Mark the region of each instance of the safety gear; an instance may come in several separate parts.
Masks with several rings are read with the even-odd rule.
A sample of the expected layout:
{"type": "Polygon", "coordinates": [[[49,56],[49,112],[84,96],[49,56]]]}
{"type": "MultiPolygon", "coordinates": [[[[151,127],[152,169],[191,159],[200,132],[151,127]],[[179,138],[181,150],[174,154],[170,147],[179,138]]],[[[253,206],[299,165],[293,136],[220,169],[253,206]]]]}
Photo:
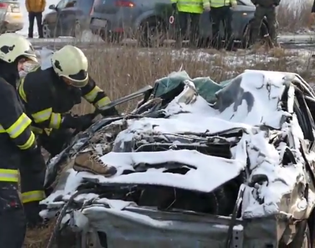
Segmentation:
{"type": "Polygon", "coordinates": [[[32,61],[27,61],[23,63],[23,67],[21,71],[19,71],[20,78],[25,77],[27,74],[28,73],[34,70],[39,67],[39,64],[32,61]]]}
{"type": "Polygon", "coordinates": [[[94,116],[90,114],[79,116],[74,116],[70,114],[66,114],[63,118],[61,126],[63,128],[71,128],[79,130],[84,130],[88,128],[92,123],[93,118],[94,116]]]}
{"type": "MultiPolygon", "coordinates": [[[[111,102],[107,95],[97,86],[91,77],[88,78],[88,84],[82,88],[76,88],[66,85],[56,74],[52,67],[45,70],[39,68],[27,74],[25,78],[22,79],[18,89],[19,94],[25,107],[27,115],[32,118],[34,126],[42,129],[45,128],[51,128],[58,129],[61,127],[62,117],[63,114],[68,112],[72,109],[74,105],[81,103],[81,96],[89,102],[99,109],[100,109],[107,105],[111,102]]],[[[114,108],[110,108],[106,113],[115,115],[118,111],[114,108]]]]}
{"type": "Polygon", "coordinates": [[[60,153],[70,141],[73,136],[73,132],[68,129],[53,129],[50,134],[46,134],[45,132],[38,136],[38,141],[39,145],[43,147],[46,151],[50,153],[51,157],[53,157],[60,153]]]}
{"type": "MultiPolygon", "coordinates": [[[[45,198],[44,187],[44,181],[45,177],[46,167],[45,161],[42,155],[39,147],[29,152],[22,154],[22,159],[24,166],[20,167],[21,183],[21,197],[25,210],[29,210],[25,212],[28,224],[33,226],[37,224],[37,220],[42,220],[39,218],[35,218],[34,214],[38,209],[39,202],[45,198]]],[[[39,210],[37,213],[37,217],[39,217],[39,210]]]]}
{"type": "Polygon", "coordinates": [[[171,3],[174,4],[174,3],[177,4],[177,10],[180,12],[192,13],[199,14],[203,13],[204,8],[209,7],[210,5],[209,0],[171,0],[171,3]]]}
{"type": "Polygon", "coordinates": [[[34,61],[37,62],[36,54],[34,49],[30,42],[27,39],[20,35],[11,33],[7,33],[0,35],[0,59],[8,63],[13,63],[18,57],[22,56],[26,58],[34,61]]]}
{"type": "Polygon", "coordinates": [[[72,81],[72,86],[81,88],[88,84],[88,61],[86,57],[82,51],[78,48],[70,45],[66,45],[61,49],[55,52],[52,56],[52,63],[54,70],[60,77],[64,77],[72,81]]]}
{"type": "Polygon", "coordinates": [[[211,0],[210,3],[210,7],[213,8],[217,8],[226,6],[231,7],[237,5],[237,1],[235,0],[211,0]]]}
{"type": "Polygon", "coordinates": [[[10,183],[0,182],[0,241],[1,247],[10,248],[18,248],[23,247],[24,239],[26,231],[26,221],[21,201],[20,201],[17,187],[17,183],[10,183]]]}
{"type": "Polygon", "coordinates": [[[17,35],[13,36],[1,35],[0,38],[0,105],[4,106],[0,112],[0,242],[1,246],[9,248],[15,248],[22,247],[24,239],[26,228],[25,218],[18,190],[19,173],[19,169],[26,165],[22,159],[22,151],[26,152],[31,151],[36,148],[35,134],[30,129],[31,121],[25,113],[23,113],[22,107],[16,93],[15,84],[19,76],[17,68],[16,58],[23,54],[27,53],[28,46],[24,46],[24,50],[21,49],[26,42],[17,35]],[[17,38],[15,40],[11,40],[12,36],[17,38]],[[8,40],[3,39],[7,36],[8,40]]]}

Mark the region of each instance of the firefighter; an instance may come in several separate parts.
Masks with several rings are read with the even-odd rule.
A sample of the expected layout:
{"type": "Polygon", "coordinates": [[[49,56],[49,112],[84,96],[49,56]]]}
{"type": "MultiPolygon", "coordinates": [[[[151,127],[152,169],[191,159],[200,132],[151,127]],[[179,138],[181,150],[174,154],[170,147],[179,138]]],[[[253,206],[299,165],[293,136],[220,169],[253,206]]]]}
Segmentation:
{"type": "Polygon", "coordinates": [[[0,113],[0,209],[0,246],[7,248],[22,248],[26,229],[26,220],[18,189],[19,174],[18,169],[24,167],[33,172],[37,172],[37,165],[33,164],[28,164],[24,162],[21,155],[26,154],[30,157],[38,156],[38,147],[37,147],[34,133],[30,129],[31,120],[23,111],[21,103],[16,92],[16,84],[19,78],[19,71],[23,69],[23,64],[30,60],[36,61],[36,57],[35,52],[31,44],[23,37],[16,34],[1,34],[0,39],[0,106],[2,106],[0,113]]]}
{"type": "Polygon", "coordinates": [[[277,34],[276,30],[277,26],[276,11],[276,7],[280,4],[280,0],[251,0],[252,2],[256,7],[255,15],[254,16],[254,20],[252,24],[252,39],[251,43],[254,44],[257,42],[259,32],[262,21],[264,17],[266,17],[268,22],[269,30],[269,35],[272,42],[274,46],[278,46],[277,38],[277,34]]]}
{"type": "Polygon", "coordinates": [[[176,40],[176,45],[181,48],[183,38],[187,32],[188,22],[190,22],[190,28],[189,37],[190,45],[195,48],[198,44],[199,28],[199,24],[200,16],[204,10],[209,11],[210,7],[209,0],[171,0],[173,11],[177,11],[177,15],[179,28],[177,31],[176,40]]]}
{"type": "MultiPolygon", "coordinates": [[[[51,66],[46,69],[37,68],[30,72],[22,79],[18,89],[19,94],[25,107],[26,112],[33,122],[33,125],[39,134],[39,143],[53,156],[59,153],[62,149],[64,145],[71,137],[71,133],[69,129],[83,130],[90,126],[93,118],[93,114],[78,116],[69,113],[73,106],[81,103],[81,97],[85,98],[88,102],[94,105],[97,109],[101,109],[110,103],[109,97],[97,85],[87,72],[88,68],[88,61],[85,55],[78,47],[67,45],[52,55],[51,66]]],[[[103,116],[118,115],[116,108],[111,108],[105,111],[100,111],[103,116]]]]}
{"type": "Polygon", "coordinates": [[[231,9],[235,8],[237,4],[237,0],[210,0],[210,22],[212,22],[212,42],[213,46],[217,49],[221,48],[220,25],[222,23],[224,27],[225,31],[225,38],[224,36],[225,44],[225,49],[228,51],[236,50],[233,45],[234,45],[234,40],[232,36],[232,13],[231,9]]]}

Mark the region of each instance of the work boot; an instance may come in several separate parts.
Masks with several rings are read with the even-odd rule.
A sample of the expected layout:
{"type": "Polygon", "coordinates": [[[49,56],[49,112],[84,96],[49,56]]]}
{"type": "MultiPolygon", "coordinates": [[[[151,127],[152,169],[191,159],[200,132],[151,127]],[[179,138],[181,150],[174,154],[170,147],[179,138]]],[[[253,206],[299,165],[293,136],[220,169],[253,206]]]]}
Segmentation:
{"type": "Polygon", "coordinates": [[[77,155],[74,162],[73,169],[79,172],[83,172],[83,171],[91,173],[97,175],[102,175],[106,177],[110,177],[116,174],[117,170],[114,166],[110,166],[106,165],[100,160],[98,156],[91,151],[88,152],[82,153],[81,153],[77,155]]]}

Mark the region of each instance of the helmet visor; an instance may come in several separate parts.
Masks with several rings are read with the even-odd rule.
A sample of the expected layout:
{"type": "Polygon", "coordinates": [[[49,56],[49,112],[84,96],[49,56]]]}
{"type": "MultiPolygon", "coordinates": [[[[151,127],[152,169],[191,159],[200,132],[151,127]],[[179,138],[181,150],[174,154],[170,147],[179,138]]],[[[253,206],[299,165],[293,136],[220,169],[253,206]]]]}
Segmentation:
{"type": "Polygon", "coordinates": [[[88,72],[84,70],[80,70],[80,72],[76,74],[70,75],[68,77],[71,81],[72,86],[81,88],[87,85],[89,80],[88,72]]]}

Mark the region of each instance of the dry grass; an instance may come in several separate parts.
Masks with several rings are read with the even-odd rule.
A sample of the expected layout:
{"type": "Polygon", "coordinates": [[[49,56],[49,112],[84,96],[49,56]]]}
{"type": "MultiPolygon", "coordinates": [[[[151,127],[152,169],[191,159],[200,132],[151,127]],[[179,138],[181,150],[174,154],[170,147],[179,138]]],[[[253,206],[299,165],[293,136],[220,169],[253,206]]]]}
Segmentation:
{"type": "Polygon", "coordinates": [[[299,10],[294,9],[292,10],[288,10],[288,8],[283,5],[279,5],[277,12],[277,17],[279,25],[279,29],[280,31],[284,31],[295,32],[304,28],[307,28],[309,24],[310,16],[312,5],[312,3],[308,1],[305,1],[305,4],[302,5],[299,10]]]}

